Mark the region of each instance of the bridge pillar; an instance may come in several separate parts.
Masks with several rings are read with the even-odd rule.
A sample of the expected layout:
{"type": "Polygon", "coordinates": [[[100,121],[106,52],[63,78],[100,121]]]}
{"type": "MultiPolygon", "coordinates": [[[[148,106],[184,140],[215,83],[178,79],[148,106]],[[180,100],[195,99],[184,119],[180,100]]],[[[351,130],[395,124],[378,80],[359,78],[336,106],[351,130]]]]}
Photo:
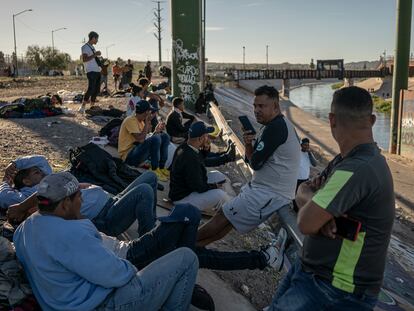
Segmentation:
{"type": "Polygon", "coordinates": [[[290,79],[283,79],[282,90],[282,96],[287,97],[285,98],[289,98],[290,88],[290,79]]]}
{"type": "Polygon", "coordinates": [[[200,91],[200,63],[202,55],[201,50],[201,0],[188,1],[184,0],[170,0],[171,16],[172,46],[172,91],[173,95],[182,97],[187,108],[193,109],[200,91]]]}
{"type": "Polygon", "coordinates": [[[352,78],[344,78],[344,87],[347,87],[354,86],[354,79],[352,78]]]}

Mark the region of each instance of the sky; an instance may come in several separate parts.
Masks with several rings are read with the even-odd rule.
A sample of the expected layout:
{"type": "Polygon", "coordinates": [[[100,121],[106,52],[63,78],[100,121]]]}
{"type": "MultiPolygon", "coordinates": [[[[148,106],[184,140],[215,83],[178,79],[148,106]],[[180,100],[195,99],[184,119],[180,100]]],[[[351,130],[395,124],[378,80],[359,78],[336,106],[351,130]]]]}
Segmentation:
{"type": "MultiPolygon", "coordinates": [[[[207,0],[206,27],[206,56],[210,62],[242,62],[242,47],[246,46],[246,63],[266,63],[266,45],[269,45],[269,63],[309,63],[311,58],[318,59],[344,58],[346,62],[365,60],[377,60],[384,51],[391,55],[395,47],[396,0],[207,0]]],[[[18,55],[23,54],[28,45],[51,46],[51,30],[63,27],[68,29],[55,32],[55,48],[68,53],[75,59],[80,57],[81,42],[92,29],[101,35],[97,47],[106,57],[106,46],[114,45],[108,48],[109,57],[113,59],[117,57],[141,61],[158,59],[158,43],[154,36],[153,13],[156,4],[150,0],[120,0],[116,1],[82,0],[0,0],[0,51],[10,55],[13,50],[12,14],[31,8],[33,12],[27,12],[16,17],[16,31],[18,55]]],[[[161,3],[163,21],[162,46],[163,60],[170,60],[171,48],[171,37],[169,1],[161,3]]],[[[412,51],[414,46],[412,29],[411,43],[412,51]]]]}

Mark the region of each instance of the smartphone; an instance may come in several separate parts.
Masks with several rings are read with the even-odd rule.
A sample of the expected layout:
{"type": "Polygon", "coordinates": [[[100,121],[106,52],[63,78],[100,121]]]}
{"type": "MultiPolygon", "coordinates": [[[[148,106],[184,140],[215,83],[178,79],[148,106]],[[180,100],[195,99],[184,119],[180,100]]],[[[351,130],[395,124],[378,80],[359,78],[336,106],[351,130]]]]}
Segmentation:
{"type": "Polygon", "coordinates": [[[339,217],[335,219],[337,230],[336,235],[348,240],[355,241],[357,240],[358,235],[361,228],[361,222],[357,220],[347,217],[339,217]]]}
{"type": "Polygon", "coordinates": [[[247,116],[243,115],[238,117],[241,123],[244,130],[246,131],[250,131],[253,136],[254,134],[255,136],[256,132],[252,124],[248,118],[247,116]]]}

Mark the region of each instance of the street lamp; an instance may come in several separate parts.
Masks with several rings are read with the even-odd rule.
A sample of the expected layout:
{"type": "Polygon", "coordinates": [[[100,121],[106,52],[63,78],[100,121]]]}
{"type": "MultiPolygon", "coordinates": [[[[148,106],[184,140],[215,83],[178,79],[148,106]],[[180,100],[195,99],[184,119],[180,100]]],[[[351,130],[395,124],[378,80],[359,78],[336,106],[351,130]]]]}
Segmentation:
{"type": "Polygon", "coordinates": [[[52,55],[54,55],[55,54],[54,49],[54,32],[56,32],[61,30],[65,30],[68,28],[63,27],[61,28],[59,28],[51,31],[52,35],[52,55]]]}
{"type": "Polygon", "coordinates": [[[108,54],[108,49],[111,47],[115,46],[115,44],[110,44],[112,45],[109,45],[105,47],[106,51],[106,58],[109,59],[108,54]]]}
{"type": "Polygon", "coordinates": [[[18,74],[18,71],[17,56],[16,36],[15,27],[15,17],[19,15],[29,11],[34,11],[31,9],[27,9],[15,14],[13,14],[13,26],[14,44],[15,62],[15,72],[14,74],[17,78],[18,74]]]}
{"type": "Polygon", "coordinates": [[[266,69],[268,70],[269,69],[268,58],[268,51],[269,45],[266,45],[266,69]]]}
{"type": "Polygon", "coordinates": [[[243,69],[245,69],[245,46],[243,46],[243,69]]]}

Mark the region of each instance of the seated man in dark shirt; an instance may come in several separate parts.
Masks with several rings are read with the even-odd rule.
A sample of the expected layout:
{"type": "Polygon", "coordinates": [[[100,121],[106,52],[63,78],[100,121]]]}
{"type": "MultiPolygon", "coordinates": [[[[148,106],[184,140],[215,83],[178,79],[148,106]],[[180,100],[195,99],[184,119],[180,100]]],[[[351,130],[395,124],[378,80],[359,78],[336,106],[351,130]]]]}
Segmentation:
{"type": "Polygon", "coordinates": [[[191,125],[194,122],[195,118],[193,115],[189,114],[184,111],[184,100],[179,97],[175,97],[172,102],[173,106],[173,110],[171,111],[167,117],[166,128],[167,133],[171,136],[171,142],[179,144],[186,141],[188,136],[188,132],[191,125]],[[187,120],[183,124],[183,119],[187,120]]]}
{"type": "MultiPolygon", "coordinates": [[[[222,190],[218,188],[221,187],[215,183],[210,185],[208,182],[208,177],[203,158],[200,151],[206,144],[209,139],[208,134],[214,131],[214,127],[207,127],[202,121],[194,122],[190,128],[188,141],[178,147],[175,153],[171,168],[170,187],[169,197],[175,204],[190,203],[201,210],[212,209],[218,209],[231,198],[222,190]]],[[[222,181],[226,180],[224,174],[221,179],[222,181]]],[[[216,176],[222,173],[216,172],[216,176]]]]}

